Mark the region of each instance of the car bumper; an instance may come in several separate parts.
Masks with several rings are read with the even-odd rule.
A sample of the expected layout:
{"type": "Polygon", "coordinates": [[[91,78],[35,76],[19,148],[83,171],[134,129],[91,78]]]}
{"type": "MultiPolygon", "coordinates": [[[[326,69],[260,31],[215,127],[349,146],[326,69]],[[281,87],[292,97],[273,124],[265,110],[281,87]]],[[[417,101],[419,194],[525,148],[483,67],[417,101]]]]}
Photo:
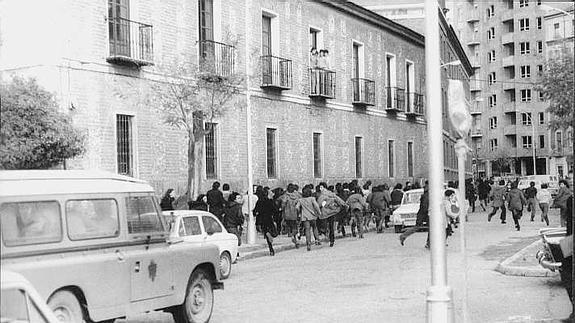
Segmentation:
{"type": "Polygon", "coordinates": [[[561,262],[553,261],[547,251],[543,250],[539,250],[536,254],[536,258],[537,258],[540,265],[544,268],[553,271],[559,270],[561,268],[562,264],[561,262]]]}

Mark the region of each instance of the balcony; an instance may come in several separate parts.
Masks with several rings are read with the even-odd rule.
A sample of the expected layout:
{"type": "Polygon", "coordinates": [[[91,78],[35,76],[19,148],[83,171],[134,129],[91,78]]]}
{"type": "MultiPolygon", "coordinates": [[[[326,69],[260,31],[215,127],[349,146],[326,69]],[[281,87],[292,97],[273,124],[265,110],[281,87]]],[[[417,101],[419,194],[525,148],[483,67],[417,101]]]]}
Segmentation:
{"type": "Polygon", "coordinates": [[[504,127],[504,135],[507,136],[516,136],[517,134],[517,129],[516,124],[512,124],[504,127]]]}
{"type": "Polygon", "coordinates": [[[483,136],[482,131],[482,129],[472,129],[471,132],[471,138],[481,138],[483,136]]]}
{"type": "Polygon", "coordinates": [[[371,80],[362,78],[354,78],[350,81],[352,81],[352,85],[353,95],[352,104],[360,106],[371,106],[375,105],[375,82],[371,80]]]}
{"type": "Polygon", "coordinates": [[[513,43],[514,41],[514,33],[510,32],[503,34],[501,38],[501,42],[502,44],[506,44],[513,43]]]}
{"type": "Polygon", "coordinates": [[[389,112],[405,112],[405,90],[401,88],[395,87],[386,87],[386,110],[389,112]]]}
{"type": "Polygon", "coordinates": [[[261,56],[262,75],[262,82],[261,87],[266,89],[287,90],[292,88],[292,81],[293,77],[292,72],[292,61],[287,59],[270,55],[261,56]]]}
{"type": "Polygon", "coordinates": [[[509,55],[511,56],[507,56],[502,59],[502,65],[503,67],[514,66],[514,64],[515,56],[513,55],[509,55]]]}
{"type": "Polygon", "coordinates": [[[479,68],[481,67],[481,63],[480,58],[476,56],[477,57],[470,57],[469,60],[473,68],[479,68]]]}
{"type": "Polygon", "coordinates": [[[335,99],[336,83],[336,72],[324,69],[318,68],[309,68],[310,86],[310,92],[309,96],[312,98],[325,99],[335,99]]]}
{"type": "Polygon", "coordinates": [[[421,94],[413,92],[409,92],[408,94],[407,92],[407,104],[406,106],[407,108],[405,112],[407,116],[423,116],[424,114],[424,96],[421,94]]]}
{"type": "Polygon", "coordinates": [[[514,19],[514,11],[512,10],[503,10],[501,13],[501,21],[503,22],[507,22],[514,19]]]}
{"type": "Polygon", "coordinates": [[[472,23],[479,22],[480,20],[480,15],[478,10],[473,10],[475,11],[470,12],[467,21],[468,23],[472,23]]]}
{"type": "MultiPolygon", "coordinates": [[[[471,110],[470,113],[472,116],[478,116],[482,115],[482,111],[478,110],[471,110]]],[[[475,109],[477,109],[476,107],[475,109]]]]}
{"type": "Polygon", "coordinates": [[[153,65],[153,26],[121,18],[109,19],[109,41],[110,55],[105,59],[110,63],[121,65],[139,66],[153,65]]]}
{"type": "Polygon", "coordinates": [[[482,85],[481,81],[477,79],[473,78],[471,78],[469,82],[470,90],[471,92],[475,92],[483,90],[482,89],[481,85],[482,85]]]}
{"type": "Polygon", "coordinates": [[[474,33],[472,37],[467,41],[467,46],[473,47],[471,46],[476,46],[480,45],[481,41],[480,37],[478,33],[474,33]]]}
{"type": "Polygon", "coordinates": [[[216,82],[221,81],[229,77],[234,73],[235,57],[235,47],[233,46],[211,40],[201,40],[199,43],[199,64],[201,76],[205,81],[216,82]]]}

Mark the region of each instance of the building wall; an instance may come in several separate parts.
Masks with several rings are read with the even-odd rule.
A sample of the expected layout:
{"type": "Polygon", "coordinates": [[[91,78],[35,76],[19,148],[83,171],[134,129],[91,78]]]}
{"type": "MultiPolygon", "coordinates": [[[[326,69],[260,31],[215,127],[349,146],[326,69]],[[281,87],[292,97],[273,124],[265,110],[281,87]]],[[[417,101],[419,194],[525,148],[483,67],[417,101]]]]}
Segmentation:
{"type": "MultiPolygon", "coordinates": [[[[340,3],[344,9],[316,1],[291,2],[287,1],[256,0],[233,2],[215,0],[215,40],[226,42],[236,39],[236,70],[248,72],[250,81],[254,183],[273,186],[290,182],[347,181],[355,178],[354,136],[363,136],[363,180],[392,183],[426,177],[427,153],[425,116],[409,118],[403,113],[392,114],[385,111],[385,53],[397,55],[397,86],[405,86],[405,59],[412,61],[415,69],[415,91],[424,94],[424,52],[421,35],[404,30],[387,20],[368,15],[351,4],[340,3]],[[279,93],[261,89],[258,63],[261,50],[261,10],[275,14],[278,21],[278,54],[293,61],[293,88],[279,93]],[[330,50],[331,62],[337,73],[336,99],[321,102],[309,99],[307,68],[309,57],[308,35],[310,26],[322,29],[325,47],[330,50]],[[354,107],[351,103],[352,41],[362,42],[365,54],[365,77],[373,79],[376,85],[376,104],[368,108],[354,107]],[[279,176],[274,179],[267,179],[266,162],[265,127],[277,127],[279,176]],[[324,176],[313,179],[312,132],[322,132],[324,141],[324,176]],[[390,179],[387,169],[387,143],[390,139],[396,142],[396,175],[390,179]],[[414,143],[414,175],[408,179],[406,149],[408,140],[414,143]]],[[[0,3],[2,39],[0,54],[2,78],[7,79],[14,75],[34,76],[47,89],[54,92],[63,111],[71,115],[75,123],[87,136],[87,152],[83,157],[67,162],[67,167],[117,171],[117,149],[116,114],[125,114],[133,117],[134,176],[150,181],[159,193],[172,186],[180,194],[184,193],[187,174],[187,142],[184,130],[166,126],[151,87],[168,76],[164,70],[176,61],[198,62],[198,6],[196,1],[131,1],[129,19],[153,25],[153,65],[137,68],[108,63],[108,1],[82,1],[60,0],[51,2],[35,1],[35,11],[28,10],[31,4],[7,0],[0,3]],[[19,37],[24,22],[20,17],[28,17],[26,24],[35,26],[26,37],[19,37]]],[[[215,119],[218,156],[218,170],[216,178],[202,179],[202,190],[207,190],[213,180],[230,183],[234,190],[247,190],[246,95],[240,95],[222,116],[215,119]]]]}

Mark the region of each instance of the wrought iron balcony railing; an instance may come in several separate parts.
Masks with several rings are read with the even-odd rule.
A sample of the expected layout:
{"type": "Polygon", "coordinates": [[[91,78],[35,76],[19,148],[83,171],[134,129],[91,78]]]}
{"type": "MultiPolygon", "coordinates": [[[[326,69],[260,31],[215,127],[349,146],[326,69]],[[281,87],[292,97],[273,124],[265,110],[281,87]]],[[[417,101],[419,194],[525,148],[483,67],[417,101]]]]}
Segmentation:
{"type": "Polygon", "coordinates": [[[291,89],[292,87],[292,61],[287,59],[270,55],[261,56],[262,80],[261,88],[269,88],[282,90],[291,89]]]}
{"type": "Polygon", "coordinates": [[[133,65],[141,66],[146,65],[153,65],[153,26],[137,22],[122,18],[109,19],[109,39],[110,55],[106,60],[111,63],[133,65]]]}
{"type": "Polygon", "coordinates": [[[224,78],[228,78],[234,73],[235,61],[235,47],[233,46],[211,40],[201,40],[199,43],[199,62],[200,70],[204,78],[213,81],[218,81],[224,78]]]}
{"type": "Polygon", "coordinates": [[[417,93],[413,92],[409,92],[408,94],[407,92],[407,101],[406,108],[405,112],[407,115],[418,116],[424,115],[424,104],[423,100],[424,98],[422,94],[417,93]]]}
{"type": "Polygon", "coordinates": [[[335,98],[336,84],[336,72],[324,69],[318,68],[309,68],[310,86],[310,92],[309,96],[313,98],[326,98],[333,99],[335,98]]]}
{"type": "Polygon", "coordinates": [[[386,110],[393,112],[405,112],[405,90],[401,88],[395,87],[386,87],[386,94],[387,99],[386,102],[386,110]]]}
{"type": "Polygon", "coordinates": [[[350,81],[352,81],[353,96],[352,104],[367,106],[370,105],[375,105],[375,82],[371,80],[362,78],[354,78],[350,81]]]}

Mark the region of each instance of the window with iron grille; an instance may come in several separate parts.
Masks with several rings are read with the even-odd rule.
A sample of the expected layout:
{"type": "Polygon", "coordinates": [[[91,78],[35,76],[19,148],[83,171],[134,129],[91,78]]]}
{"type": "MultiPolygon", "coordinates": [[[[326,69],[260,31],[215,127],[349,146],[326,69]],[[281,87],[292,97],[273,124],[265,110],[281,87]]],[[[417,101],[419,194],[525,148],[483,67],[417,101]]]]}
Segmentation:
{"type": "Polygon", "coordinates": [[[521,101],[524,102],[530,102],[531,100],[531,89],[522,89],[521,92],[521,101]]]}
{"type": "Polygon", "coordinates": [[[390,178],[396,177],[395,176],[395,144],[394,140],[388,140],[388,174],[390,178]]]}
{"type": "Polygon", "coordinates": [[[413,142],[408,142],[407,145],[407,163],[408,177],[413,177],[414,171],[414,157],[413,146],[413,142]]]}
{"type": "Polygon", "coordinates": [[[118,173],[121,174],[129,175],[129,176],[133,175],[133,149],[132,128],[133,116],[117,114],[116,119],[116,125],[117,147],[117,159],[118,173]]]}
{"type": "Polygon", "coordinates": [[[355,172],[356,178],[362,178],[363,173],[362,154],[362,137],[355,137],[355,172]]]}
{"type": "Polygon", "coordinates": [[[217,141],[217,123],[211,123],[205,122],[205,138],[204,136],[205,143],[205,157],[206,177],[209,179],[217,178],[218,174],[218,170],[217,141]]]}
{"type": "Polygon", "coordinates": [[[528,31],[530,29],[529,26],[529,18],[521,18],[523,19],[519,19],[519,23],[520,31],[528,31]]]}
{"type": "Polygon", "coordinates": [[[522,147],[525,148],[532,148],[532,137],[530,136],[522,136],[522,147]]]}
{"type": "Polygon", "coordinates": [[[267,172],[267,178],[277,178],[277,167],[276,144],[276,135],[277,129],[267,128],[266,131],[266,150],[267,172]]]}
{"type": "Polygon", "coordinates": [[[314,178],[322,178],[323,176],[322,161],[322,134],[320,133],[313,133],[313,150],[314,172],[314,178]]]}

